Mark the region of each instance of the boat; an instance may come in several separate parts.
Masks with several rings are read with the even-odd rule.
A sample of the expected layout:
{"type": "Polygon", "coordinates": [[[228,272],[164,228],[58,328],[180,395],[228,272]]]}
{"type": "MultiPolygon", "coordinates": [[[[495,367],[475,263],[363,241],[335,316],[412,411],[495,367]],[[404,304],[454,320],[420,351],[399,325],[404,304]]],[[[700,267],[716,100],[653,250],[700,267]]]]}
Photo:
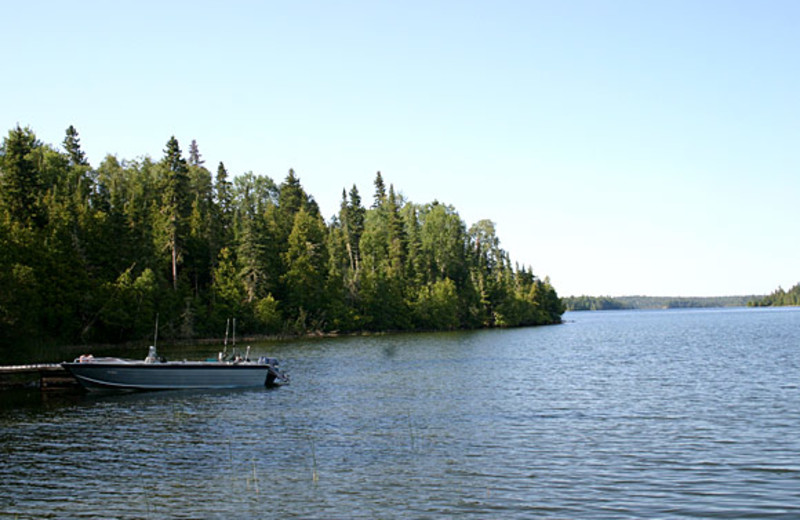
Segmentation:
{"type": "Polygon", "coordinates": [[[260,357],[254,361],[249,358],[250,346],[244,356],[227,354],[227,329],[225,352],[220,352],[218,357],[203,361],[168,361],[158,355],[155,345],[150,346],[148,356],[143,360],[138,360],[109,357],[95,357],[91,355],[83,355],[71,362],[61,363],[62,367],[72,374],[88,390],[105,389],[132,390],[219,389],[270,386],[288,382],[288,376],[278,368],[278,362],[275,358],[260,357]]]}
{"type": "Polygon", "coordinates": [[[87,389],[152,390],[241,388],[263,386],[273,386],[282,382],[288,382],[288,377],[277,368],[278,362],[272,358],[261,357],[256,360],[241,358],[230,360],[185,361],[164,361],[155,354],[155,349],[151,347],[150,352],[145,360],[136,360],[108,357],[81,356],[72,362],[65,362],[61,365],[68,371],[87,389]]]}

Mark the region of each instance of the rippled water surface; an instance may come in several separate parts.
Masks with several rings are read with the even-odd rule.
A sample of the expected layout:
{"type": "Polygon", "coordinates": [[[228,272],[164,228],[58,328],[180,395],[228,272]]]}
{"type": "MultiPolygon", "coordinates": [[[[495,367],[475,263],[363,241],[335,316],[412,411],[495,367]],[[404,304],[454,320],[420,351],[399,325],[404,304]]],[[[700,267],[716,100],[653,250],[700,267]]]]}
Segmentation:
{"type": "Polygon", "coordinates": [[[328,339],[285,344],[254,345],[255,354],[277,355],[293,377],[290,387],[241,391],[173,392],[120,395],[0,395],[0,518],[268,518],[277,515],[302,518],[683,518],[799,518],[800,509],[800,310],[703,310],[567,313],[565,325],[529,329],[328,339]]]}

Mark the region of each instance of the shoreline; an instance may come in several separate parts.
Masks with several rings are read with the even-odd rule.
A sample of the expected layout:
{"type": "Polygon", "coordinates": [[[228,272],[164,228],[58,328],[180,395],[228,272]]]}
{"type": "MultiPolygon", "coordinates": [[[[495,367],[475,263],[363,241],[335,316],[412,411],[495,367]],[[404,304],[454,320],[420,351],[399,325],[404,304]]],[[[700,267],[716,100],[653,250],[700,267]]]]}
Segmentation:
{"type": "MultiPolygon", "coordinates": [[[[113,343],[86,343],[59,345],[55,344],[33,344],[18,347],[14,352],[22,355],[5,356],[0,365],[39,363],[55,363],[69,360],[82,354],[99,352],[111,355],[122,352],[143,349],[152,344],[152,337],[113,343]]],[[[345,332],[337,331],[315,331],[302,334],[256,334],[237,337],[237,344],[248,342],[279,342],[345,337],[367,337],[397,334],[407,334],[486,330],[497,329],[537,327],[564,324],[562,318],[555,322],[531,325],[523,325],[512,327],[482,327],[471,329],[460,329],[448,330],[442,329],[412,330],[360,331],[345,332]]],[[[199,345],[224,345],[224,337],[199,337],[197,338],[159,338],[158,345],[166,348],[199,345]]]]}

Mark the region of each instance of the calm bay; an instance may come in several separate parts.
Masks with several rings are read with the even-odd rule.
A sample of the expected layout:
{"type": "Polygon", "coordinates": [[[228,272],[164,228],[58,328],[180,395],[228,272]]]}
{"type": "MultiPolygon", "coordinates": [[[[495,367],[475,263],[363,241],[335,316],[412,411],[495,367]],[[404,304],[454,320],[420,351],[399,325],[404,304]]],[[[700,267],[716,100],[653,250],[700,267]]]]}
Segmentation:
{"type": "MultiPolygon", "coordinates": [[[[621,518],[799,518],[800,509],[800,308],[750,309],[721,309],[566,313],[563,325],[503,330],[332,338],[252,345],[254,355],[277,356],[292,377],[292,385],[271,389],[97,395],[8,392],[0,396],[0,518],[265,518],[281,515],[303,518],[621,518]]],[[[213,348],[204,345],[189,354],[214,355],[213,348]]]]}

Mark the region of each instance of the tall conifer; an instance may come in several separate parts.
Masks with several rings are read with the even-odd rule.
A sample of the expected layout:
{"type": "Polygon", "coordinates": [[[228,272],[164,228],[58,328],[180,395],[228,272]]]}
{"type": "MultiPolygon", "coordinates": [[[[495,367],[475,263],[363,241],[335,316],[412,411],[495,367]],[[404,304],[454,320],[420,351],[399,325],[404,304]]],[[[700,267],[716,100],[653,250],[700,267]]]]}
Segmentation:
{"type": "Polygon", "coordinates": [[[88,166],[88,161],[86,160],[85,153],[81,150],[80,141],[77,130],[71,124],[67,129],[65,138],[63,143],[65,151],[66,151],[70,159],[70,164],[73,166],[88,166]]]}
{"type": "Polygon", "coordinates": [[[4,140],[0,156],[0,195],[12,218],[23,224],[29,224],[33,222],[43,224],[43,214],[39,199],[44,189],[42,174],[36,163],[33,151],[41,146],[32,130],[27,127],[23,129],[18,124],[4,140]]]}
{"type": "Polygon", "coordinates": [[[164,220],[166,237],[166,246],[171,252],[171,269],[173,289],[177,290],[178,280],[178,265],[182,252],[186,222],[190,209],[189,184],[187,163],[183,157],[177,140],[173,135],[168,142],[162,162],[165,172],[161,209],[164,220]]]}
{"type": "Polygon", "coordinates": [[[386,188],[380,171],[378,171],[375,178],[374,182],[375,190],[374,201],[372,207],[377,208],[381,207],[386,200],[386,188]]]}

